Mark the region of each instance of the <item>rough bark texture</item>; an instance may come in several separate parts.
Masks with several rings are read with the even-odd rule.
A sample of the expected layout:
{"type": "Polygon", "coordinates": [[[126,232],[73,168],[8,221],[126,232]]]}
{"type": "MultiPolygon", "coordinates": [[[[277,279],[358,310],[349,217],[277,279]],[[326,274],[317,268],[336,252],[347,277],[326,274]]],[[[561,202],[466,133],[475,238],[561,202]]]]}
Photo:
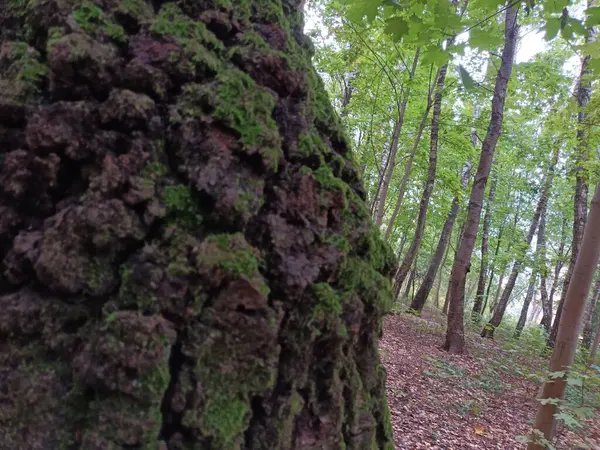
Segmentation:
{"type": "MultiPolygon", "coordinates": [[[[564,307],[563,318],[560,323],[558,332],[551,358],[549,370],[553,372],[560,371],[568,371],[574,360],[577,345],[582,323],[582,318],[587,298],[600,257],[600,184],[597,184],[589,215],[586,223],[581,247],[569,286],[564,307]]],[[[534,429],[541,431],[546,439],[552,441],[555,430],[555,414],[557,410],[557,404],[546,403],[548,404],[540,404],[535,420],[534,429]]],[[[545,382],[540,399],[562,399],[565,391],[567,375],[562,377],[545,382]]],[[[541,450],[546,447],[532,441],[528,446],[528,450],[541,450]]]]}
{"type": "MultiPolygon", "coordinates": [[[[385,171],[384,171],[381,185],[376,202],[375,217],[375,222],[377,227],[381,226],[385,212],[385,206],[389,187],[395,166],[396,159],[399,143],[399,138],[404,122],[405,113],[410,93],[410,88],[404,89],[404,96],[398,111],[398,119],[395,124],[393,135],[385,171]]],[[[418,63],[420,52],[419,48],[417,48],[413,61],[410,74],[410,79],[413,79],[418,63]]]]}
{"type": "Polygon", "coordinates": [[[584,318],[583,339],[582,343],[585,348],[590,349],[592,343],[594,324],[594,320],[596,315],[598,300],[600,296],[600,273],[599,273],[596,280],[593,293],[586,307],[584,318]]]}
{"type": "Polygon", "coordinates": [[[480,322],[483,311],[487,272],[488,268],[488,241],[492,207],[494,200],[497,181],[497,178],[494,178],[490,187],[490,191],[488,195],[487,207],[485,212],[482,230],[481,255],[481,263],[475,299],[472,312],[472,320],[478,323],[480,322]]]}
{"type": "Polygon", "coordinates": [[[464,305],[465,283],[467,275],[470,269],[472,253],[475,243],[486,185],[490,171],[497,142],[501,133],[506,92],[512,69],[518,35],[517,12],[515,8],[509,6],[506,11],[505,28],[505,44],[502,54],[502,60],[497,75],[492,102],[491,115],[487,133],[482,145],[480,160],[473,184],[469,201],[468,214],[465,228],[452,269],[448,316],[448,323],[446,337],[443,348],[451,353],[464,353],[464,305]]]}
{"type": "Polygon", "coordinates": [[[371,225],[363,191],[338,122],[321,83],[310,63],[311,47],[304,35],[298,0],[176,2],[47,0],[43,2],[11,2],[0,5],[0,334],[0,449],[340,449],[393,448],[385,395],[385,374],[376,352],[382,314],[391,305],[390,280],[394,258],[371,225]]]}
{"type": "MultiPolygon", "coordinates": [[[[589,130],[590,126],[587,122],[588,113],[586,109],[592,97],[591,72],[589,65],[590,55],[583,57],[576,95],[579,108],[578,117],[578,126],[576,135],[577,145],[575,152],[575,174],[574,217],[570,264],[564,280],[562,293],[550,334],[547,342],[549,346],[553,346],[556,339],[566,297],[580,247],[587,214],[587,207],[588,189],[586,164],[590,157],[589,152],[589,130]]],[[[590,27],[585,42],[593,42],[596,38],[596,31],[595,27],[590,27]]]]}
{"type": "MultiPolygon", "coordinates": [[[[421,311],[429,295],[439,268],[444,265],[442,259],[446,260],[448,253],[448,245],[451,237],[454,224],[459,211],[459,198],[455,196],[451,205],[449,213],[445,222],[435,251],[432,257],[426,274],[416,294],[411,303],[410,308],[415,311],[421,311]]],[[[461,181],[464,188],[467,185],[470,172],[470,165],[466,164],[463,170],[461,181]]],[[[439,294],[441,282],[441,274],[436,294],[436,304],[439,308],[439,294]]]]}
{"type": "Polygon", "coordinates": [[[490,320],[481,332],[482,337],[492,338],[495,330],[500,324],[502,320],[519,273],[524,258],[530,246],[539,224],[540,218],[546,214],[547,207],[550,189],[551,188],[555,169],[559,154],[557,145],[550,165],[543,181],[540,196],[523,246],[517,249],[517,256],[513,264],[509,278],[506,286],[490,320]]]}

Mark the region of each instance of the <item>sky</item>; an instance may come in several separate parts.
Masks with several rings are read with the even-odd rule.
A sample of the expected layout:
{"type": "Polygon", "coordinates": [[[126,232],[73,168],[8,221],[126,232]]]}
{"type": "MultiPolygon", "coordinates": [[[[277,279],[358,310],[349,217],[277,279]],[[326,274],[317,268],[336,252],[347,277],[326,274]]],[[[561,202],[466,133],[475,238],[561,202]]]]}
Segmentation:
{"type": "MultiPolygon", "coordinates": [[[[547,44],[544,38],[544,30],[538,31],[529,27],[523,27],[520,33],[520,37],[516,57],[516,62],[521,63],[531,61],[538,53],[542,52],[547,48],[547,44]]],[[[320,23],[320,18],[315,10],[307,6],[305,13],[305,32],[321,28],[320,23]]],[[[565,64],[565,69],[571,76],[575,77],[578,71],[579,59],[576,55],[567,60],[565,64]]],[[[583,8],[581,2],[575,6],[569,11],[576,17],[583,16],[583,8]]],[[[460,42],[460,34],[458,39],[460,42]]]]}

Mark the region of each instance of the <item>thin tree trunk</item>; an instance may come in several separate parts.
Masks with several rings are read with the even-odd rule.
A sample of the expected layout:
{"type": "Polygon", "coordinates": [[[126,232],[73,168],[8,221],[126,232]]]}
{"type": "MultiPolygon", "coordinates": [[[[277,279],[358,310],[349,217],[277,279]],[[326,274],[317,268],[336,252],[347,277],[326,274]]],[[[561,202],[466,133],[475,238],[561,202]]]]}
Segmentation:
{"type": "MultiPolygon", "coordinates": [[[[552,328],[547,342],[549,346],[553,346],[556,338],[570,281],[579,252],[586,219],[588,190],[586,170],[585,166],[589,158],[589,125],[587,121],[588,114],[585,109],[590,101],[592,93],[589,64],[590,56],[583,57],[577,89],[577,100],[579,108],[578,117],[578,126],[576,135],[577,145],[575,152],[575,176],[574,215],[571,259],[566,277],[563,283],[563,290],[552,328]]],[[[586,42],[593,42],[596,37],[596,29],[591,26],[586,37],[586,42]]]]}
{"type": "MultiPolygon", "coordinates": [[[[585,226],[581,246],[569,285],[563,310],[563,314],[551,358],[549,370],[553,372],[568,371],[574,360],[575,353],[582,324],[582,320],[586,302],[597,266],[600,258],[600,184],[597,184],[589,215],[585,226]]],[[[539,406],[534,425],[534,429],[540,431],[546,440],[552,441],[555,430],[555,415],[557,408],[557,404],[547,403],[539,406]]],[[[540,399],[562,399],[565,391],[567,375],[545,382],[540,399]]],[[[546,447],[536,442],[530,442],[527,450],[541,450],[546,447]]]]}
{"type": "Polygon", "coordinates": [[[483,307],[485,291],[488,260],[488,237],[491,218],[491,211],[494,200],[497,181],[497,177],[494,177],[491,184],[487,204],[486,211],[484,217],[482,232],[481,255],[481,264],[475,300],[472,312],[472,319],[474,322],[479,323],[483,312],[483,307]]]}
{"type": "MultiPolygon", "coordinates": [[[[430,150],[429,155],[428,174],[421,198],[418,216],[413,239],[395,276],[394,291],[399,292],[404,281],[408,270],[415,259],[420,248],[425,228],[428,208],[435,182],[437,167],[439,124],[444,86],[448,65],[446,64],[438,70],[436,77],[437,81],[431,124],[430,150]]],[[[452,43],[453,39],[448,42],[452,43]]]]}
{"type": "Polygon", "coordinates": [[[505,30],[505,44],[502,54],[502,61],[497,75],[492,102],[491,117],[486,137],[483,142],[479,165],[471,191],[466,227],[452,268],[447,331],[443,348],[451,353],[459,354],[464,353],[464,305],[465,283],[467,275],[470,269],[472,252],[475,244],[487,179],[490,171],[497,142],[501,133],[506,92],[512,69],[518,35],[517,12],[515,8],[511,6],[506,9],[505,30]]]}
{"type": "Polygon", "coordinates": [[[542,183],[542,187],[539,199],[527,234],[524,248],[517,251],[517,257],[513,264],[511,272],[507,284],[490,320],[483,329],[481,333],[482,337],[492,338],[495,330],[501,323],[513,289],[517,279],[522,262],[530,246],[539,224],[540,217],[546,213],[547,206],[550,189],[552,185],[555,168],[558,161],[559,151],[559,147],[555,146],[553,157],[548,170],[542,183]]]}
{"type": "Polygon", "coordinates": [[[444,256],[438,272],[438,276],[437,279],[438,281],[436,289],[435,298],[435,304],[437,309],[440,309],[440,293],[443,280],[443,270],[445,266],[449,251],[448,250],[448,245],[444,254],[444,256]]]}
{"type": "Polygon", "coordinates": [[[587,305],[584,317],[583,342],[583,346],[589,350],[592,342],[594,321],[595,312],[597,308],[598,301],[600,294],[600,273],[599,271],[595,284],[594,291],[587,305]]]}
{"type": "Polygon", "coordinates": [[[534,296],[537,278],[537,271],[534,269],[531,274],[527,291],[521,311],[519,319],[515,330],[514,337],[519,338],[526,323],[527,316],[531,302],[534,296]]]}
{"type": "MultiPolygon", "coordinates": [[[[449,251],[448,246],[452,233],[453,227],[460,208],[458,196],[455,196],[452,203],[449,213],[443,227],[435,252],[430,261],[427,272],[416,294],[411,303],[410,308],[416,311],[421,311],[429,295],[441,261],[443,256],[442,268],[444,265],[449,251]]],[[[463,188],[467,186],[471,167],[467,162],[463,168],[461,179],[461,183],[463,188]]],[[[439,300],[439,295],[440,287],[438,284],[437,297],[436,304],[439,300]]],[[[440,276],[440,284],[441,282],[441,274],[440,276]]]]}
{"type": "MultiPolygon", "coordinates": [[[[497,258],[502,240],[502,237],[505,226],[504,222],[500,227],[498,235],[497,242],[494,254],[494,258],[490,270],[490,277],[487,287],[485,295],[484,304],[482,308],[482,314],[485,314],[486,308],[487,307],[491,288],[493,283],[495,272],[496,258],[497,258]]],[[[500,278],[499,283],[500,286],[502,281],[500,278]]],[[[489,308],[491,308],[491,303],[489,308]]]]}
{"type": "MultiPolygon", "coordinates": [[[[557,259],[555,264],[552,284],[548,300],[548,315],[543,317],[541,324],[546,330],[548,334],[551,332],[552,318],[553,313],[554,297],[560,281],[560,273],[564,264],[565,252],[564,251],[566,240],[566,221],[564,221],[562,226],[561,241],[557,255],[557,259]]],[[[569,254],[570,249],[565,253],[569,254]]]]}
{"type": "Polygon", "coordinates": [[[415,156],[419,148],[420,141],[432,106],[431,96],[429,93],[428,95],[426,107],[419,125],[417,132],[411,151],[408,155],[403,176],[401,180],[397,197],[393,212],[386,229],[385,236],[385,240],[387,241],[393,230],[396,219],[402,205],[412,170],[415,156]]]}
{"type": "Polygon", "coordinates": [[[590,353],[589,360],[593,362],[596,356],[599,344],[600,344],[600,326],[599,324],[596,328],[594,340],[591,348],[590,353]]]}
{"type": "MultiPolygon", "coordinates": [[[[386,169],[383,175],[383,180],[379,194],[376,201],[375,222],[377,227],[381,227],[385,211],[385,207],[389,186],[395,166],[400,134],[404,123],[405,113],[410,94],[410,88],[406,88],[403,99],[398,112],[398,119],[395,126],[386,169]]],[[[413,61],[410,74],[410,79],[413,79],[418,62],[421,49],[417,48],[413,61]]]]}
{"type": "Polygon", "coordinates": [[[347,81],[344,76],[344,83],[341,102],[341,108],[340,117],[343,118],[347,116],[349,112],[348,110],[348,106],[350,103],[354,89],[353,82],[356,76],[356,72],[350,72],[347,81]]]}
{"type": "Polygon", "coordinates": [[[547,280],[548,268],[546,262],[546,240],[545,236],[546,224],[546,214],[543,214],[541,218],[538,233],[538,246],[540,274],[540,290],[542,314],[542,320],[540,324],[549,333],[549,321],[543,319],[551,317],[552,310],[552,306],[548,297],[547,284],[547,280]]]}
{"type": "MultiPolygon", "coordinates": [[[[449,278],[443,308],[443,313],[447,315],[449,308],[449,303],[450,291],[452,286],[451,282],[451,278],[449,278]]],[[[454,254],[454,259],[456,259],[459,245],[462,239],[465,223],[462,223],[461,227],[457,236],[454,254]]]]}

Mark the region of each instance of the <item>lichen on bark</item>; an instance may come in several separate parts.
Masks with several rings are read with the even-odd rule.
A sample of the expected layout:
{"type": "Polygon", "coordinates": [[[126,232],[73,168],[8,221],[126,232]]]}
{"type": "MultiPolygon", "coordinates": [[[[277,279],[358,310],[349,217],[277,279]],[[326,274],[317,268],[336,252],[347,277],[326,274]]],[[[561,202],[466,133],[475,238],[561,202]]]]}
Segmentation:
{"type": "Polygon", "coordinates": [[[339,121],[311,64],[311,45],[302,32],[302,16],[296,0],[211,0],[166,2],[134,0],[25,0],[0,4],[0,309],[0,383],[3,406],[0,416],[1,449],[289,449],[393,448],[385,392],[385,374],[377,352],[382,316],[389,308],[393,256],[373,228],[364,205],[364,193],[339,121]]]}

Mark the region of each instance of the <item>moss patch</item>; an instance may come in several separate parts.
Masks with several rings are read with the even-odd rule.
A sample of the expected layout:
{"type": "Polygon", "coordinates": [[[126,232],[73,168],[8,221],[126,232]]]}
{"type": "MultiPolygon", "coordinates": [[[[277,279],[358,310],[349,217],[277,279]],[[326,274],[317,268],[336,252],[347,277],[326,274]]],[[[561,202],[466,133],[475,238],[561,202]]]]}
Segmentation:
{"type": "MultiPolygon", "coordinates": [[[[176,224],[190,231],[197,231],[202,222],[202,216],[197,206],[199,201],[189,187],[179,184],[165,187],[162,192],[162,197],[169,215],[176,224]]],[[[162,170],[158,166],[153,169],[162,170]]]]}

